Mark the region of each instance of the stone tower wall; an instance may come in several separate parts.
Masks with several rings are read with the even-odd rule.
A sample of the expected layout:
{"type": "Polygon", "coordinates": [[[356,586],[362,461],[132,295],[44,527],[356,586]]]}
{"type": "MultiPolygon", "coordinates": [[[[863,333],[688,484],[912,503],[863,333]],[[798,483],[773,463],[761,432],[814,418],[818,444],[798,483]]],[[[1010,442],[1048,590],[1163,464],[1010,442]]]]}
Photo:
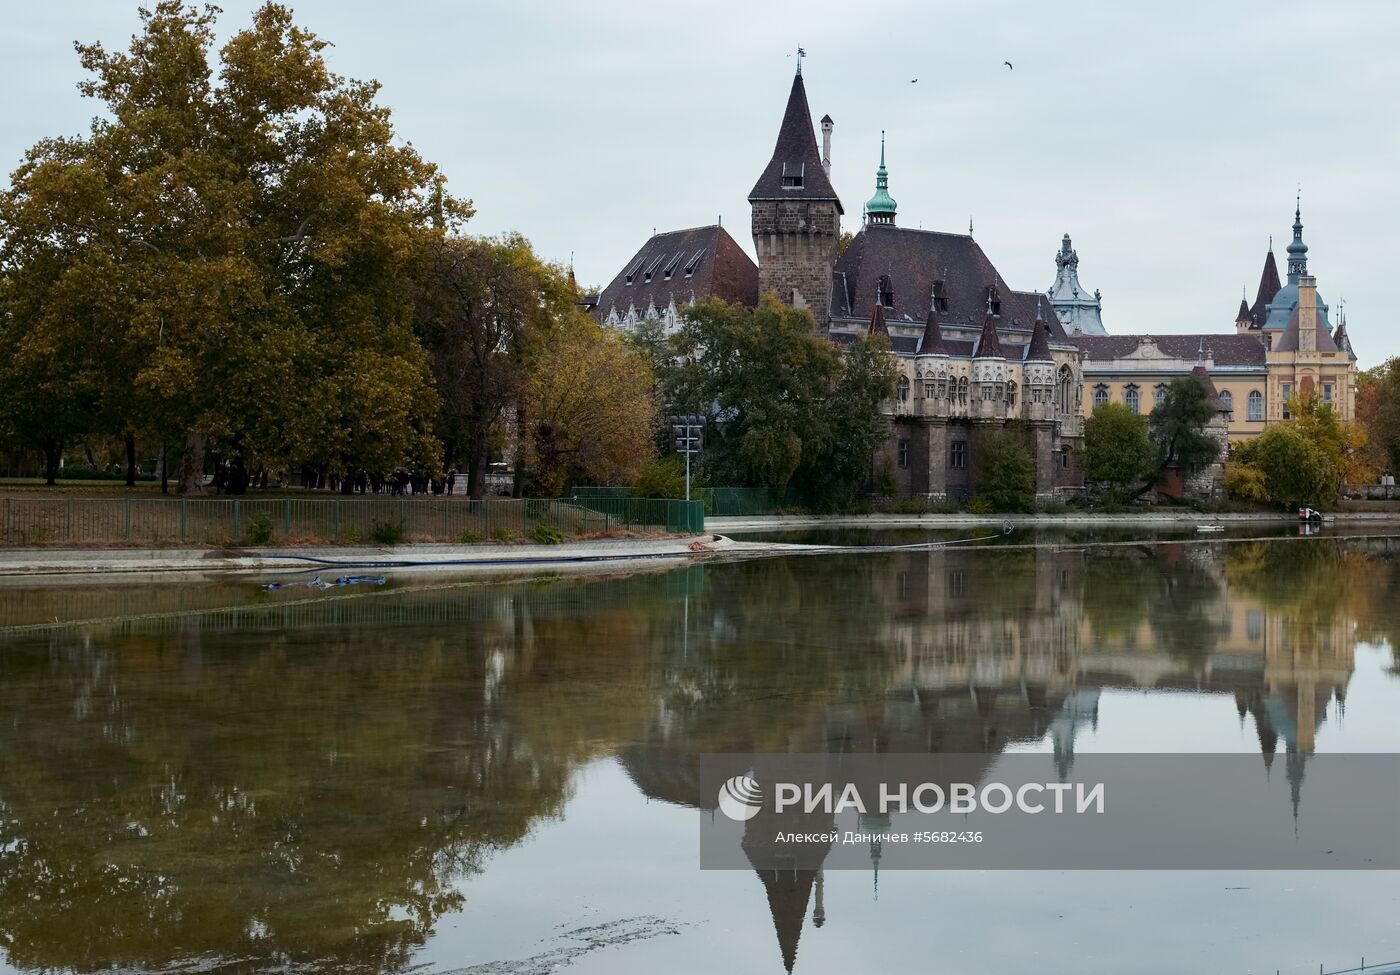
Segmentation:
{"type": "Polygon", "coordinates": [[[818,330],[824,333],[830,320],[830,289],[840,232],[838,207],[831,201],[760,201],[752,203],[752,230],[758,259],[760,292],[774,291],[783,303],[811,310],[818,330]]]}

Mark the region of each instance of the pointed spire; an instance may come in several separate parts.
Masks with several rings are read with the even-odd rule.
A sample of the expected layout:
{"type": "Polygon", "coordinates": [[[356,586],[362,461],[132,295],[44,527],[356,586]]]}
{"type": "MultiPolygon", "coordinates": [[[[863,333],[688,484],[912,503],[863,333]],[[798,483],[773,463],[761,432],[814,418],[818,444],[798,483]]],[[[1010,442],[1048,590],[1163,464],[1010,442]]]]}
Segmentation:
{"type": "Polygon", "coordinates": [[[1293,224],[1293,239],[1287,247],[1288,259],[1287,276],[1289,284],[1297,285],[1299,277],[1307,273],[1307,256],[1308,248],[1302,239],[1303,224],[1301,220],[1300,193],[1295,207],[1295,220],[1293,224]]]}
{"type": "Polygon", "coordinates": [[[987,286],[987,306],[982,329],[973,358],[1004,358],[1001,348],[993,308],[993,304],[996,297],[996,290],[994,286],[987,286]]]}
{"type": "Polygon", "coordinates": [[[1267,313],[1267,307],[1274,299],[1282,285],[1271,245],[1265,259],[1255,301],[1250,307],[1250,315],[1253,326],[1260,327],[1264,323],[1267,313]]]}
{"type": "Polygon", "coordinates": [[[921,339],[918,351],[918,355],[947,355],[947,350],[944,344],[941,328],[937,319],[937,313],[935,308],[931,306],[928,313],[925,329],[921,339]]]}
{"type": "Polygon", "coordinates": [[[867,334],[870,336],[882,335],[888,337],[889,333],[885,318],[882,303],[877,300],[874,304],[871,315],[867,334]]]}
{"type": "Polygon", "coordinates": [[[865,206],[866,217],[871,224],[893,225],[895,221],[897,202],[888,194],[888,175],[885,162],[885,134],[882,129],[880,161],[876,176],[876,192],[865,206]]]}
{"type": "Polygon", "coordinates": [[[1252,320],[1248,304],[1246,299],[1242,296],[1236,319],[1236,324],[1251,324],[1252,320]]]}
{"type": "Polygon", "coordinates": [[[839,213],[843,211],[839,199],[823,166],[814,131],[803,78],[799,72],[794,79],[772,156],[748,196],[750,203],[762,200],[827,200],[836,202],[839,213]]]}
{"type": "Polygon", "coordinates": [[[1050,333],[1049,326],[1043,318],[1039,297],[1037,303],[1037,315],[1026,357],[1027,362],[1054,362],[1049,348],[1050,333]]]}
{"type": "Polygon", "coordinates": [[[1352,358],[1356,358],[1353,348],[1346,330],[1346,320],[1344,303],[1339,303],[1339,322],[1333,334],[1333,341],[1337,348],[1352,358]]]}

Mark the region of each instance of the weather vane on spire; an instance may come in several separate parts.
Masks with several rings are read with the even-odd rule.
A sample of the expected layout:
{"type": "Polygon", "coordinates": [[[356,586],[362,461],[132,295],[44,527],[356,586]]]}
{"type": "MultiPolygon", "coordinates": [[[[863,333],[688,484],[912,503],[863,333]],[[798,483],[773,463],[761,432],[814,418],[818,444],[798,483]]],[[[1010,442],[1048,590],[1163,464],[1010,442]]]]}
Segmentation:
{"type": "Polygon", "coordinates": [[[806,56],[804,47],[799,46],[796,51],[796,72],[797,76],[801,76],[802,72],[802,59],[806,56]]]}

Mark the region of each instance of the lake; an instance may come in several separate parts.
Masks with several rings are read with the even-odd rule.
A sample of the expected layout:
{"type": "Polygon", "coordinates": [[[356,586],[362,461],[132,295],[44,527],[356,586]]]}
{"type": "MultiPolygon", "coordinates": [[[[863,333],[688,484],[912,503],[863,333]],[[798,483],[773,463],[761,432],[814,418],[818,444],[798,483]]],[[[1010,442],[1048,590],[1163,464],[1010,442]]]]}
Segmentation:
{"type": "MultiPolygon", "coordinates": [[[[974,971],[1305,973],[1400,960],[1400,890],[1388,873],[1241,871],[828,871],[785,878],[698,869],[697,822],[714,804],[696,795],[696,756],[713,752],[1227,752],[1257,755],[1257,774],[1307,797],[1307,758],[1321,752],[1400,751],[1400,539],[1377,531],[1313,538],[1018,532],[953,546],[704,562],[668,570],[499,581],[400,571],[378,586],[263,588],[266,578],[8,581],[0,593],[0,971],[545,973],[974,971]]],[[[930,534],[835,532],[771,538],[825,544],[915,544],[930,534]]]]}

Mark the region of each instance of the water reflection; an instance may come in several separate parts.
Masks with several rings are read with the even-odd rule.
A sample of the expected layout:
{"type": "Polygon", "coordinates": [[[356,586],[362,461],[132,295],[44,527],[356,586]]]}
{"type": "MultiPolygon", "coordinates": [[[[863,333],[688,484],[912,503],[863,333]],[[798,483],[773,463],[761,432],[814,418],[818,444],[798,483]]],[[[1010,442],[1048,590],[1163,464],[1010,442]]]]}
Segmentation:
{"type": "MultiPolygon", "coordinates": [[[[566,817],[575,771],[599,757],[615,757],[645,797],[708,810],[714,798],[696,793],[696,756],[705,752],[964,752],[995,757],[1009,747],[1049,747],[1065,768],[1086,728],[1111,745],[1114,730],[1099,727],[1099,695],[1110,689],[1154,689],[1232,698],[1241,720],[1253,725],[1266,772],[1280,754],[1295,802],[1305,801],[1306,762],[1323,722],[1344,708],[1357,640],[1397,642],[1396,542],[1286,542],[917,552],[745,562],[615,578],[388,592],[365,598],[280,602],[225,583],[184,592],[82,588],[0,594],[3,618],[28,622],[54,615],[111,618],[172,603],[202,610],[237,602],[237,610],[14,633],[0,643],[0,931],[9,963],[21,969],[159,968],[199,959],[342,971],[402,970],[445,915],[470,911],[470,879],[540,823],[566,817]]],[[[770,912],[780,965],[792,971],[804,930],[826,919],[820,870],[757,871],[751,909],[770,912]]]]}

